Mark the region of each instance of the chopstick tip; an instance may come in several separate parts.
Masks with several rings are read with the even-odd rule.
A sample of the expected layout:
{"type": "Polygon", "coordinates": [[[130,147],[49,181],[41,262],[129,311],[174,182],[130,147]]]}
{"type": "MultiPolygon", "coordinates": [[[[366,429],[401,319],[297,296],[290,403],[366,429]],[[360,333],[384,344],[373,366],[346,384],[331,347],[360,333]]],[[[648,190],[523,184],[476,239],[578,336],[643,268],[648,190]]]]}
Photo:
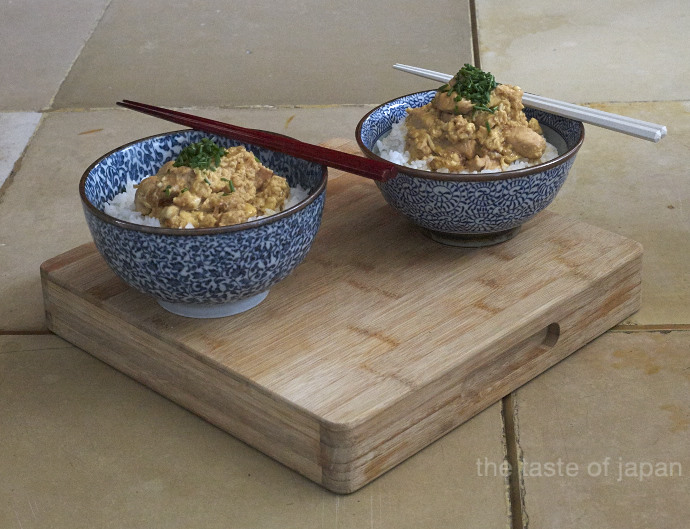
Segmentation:
{"type": "Polygon", "coordinates": [[[382,174],[382,181],[385,182],[392,179],[396,177],[398,172],[396,167],[394,166],[390,166],[389,168],[385,170],[382,174]]]}
{"type": "Polygon", "coordinates": [[[663,138],[667,135],[667,131],[666,126],[659,126],[659,128],[655,131],[653,136],[649,136],[646,138],[652,141],[652,142],[657,143],[663,138]]]}

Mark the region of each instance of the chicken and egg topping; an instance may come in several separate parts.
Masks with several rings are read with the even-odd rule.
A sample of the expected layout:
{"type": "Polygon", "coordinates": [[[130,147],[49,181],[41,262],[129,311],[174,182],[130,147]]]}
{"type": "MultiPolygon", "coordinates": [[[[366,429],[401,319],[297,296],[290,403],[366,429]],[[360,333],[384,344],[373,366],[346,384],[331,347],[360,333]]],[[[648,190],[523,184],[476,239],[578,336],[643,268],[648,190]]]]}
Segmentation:
{"type": "Polygon", "coordinates": [[[242,146],[223,149],[207,138],[200,142],[189,145],[178,155],[177,159],[164,164],[157,174],[144,179],[136,188],[135,209],[144,215],[158,218],[162,227],[183,228],[190,226],[197,228],[224,226],[241,223],[255,217],[280,211],[289,195],[290,189],[286,179],[277,175],[261,164],[257,158],[242,146]]]}
{"type": "Polygon", "coordinates": [[[497,84],[492,74],[467,64],[445,85],[440,88],[431,102],[423,107],[408,109],[405,124],[407,128],[406,149],[410,155],[410,160],[426,160],[430,170],[437,171],[443,169],[451,172],[478,171],[489,169],[504,169],[518,159],[538,160],[545,153],[546,143],[541,129],[534,117],[528,121],[523,111],[522,90],[516,86],[497,84]]]}

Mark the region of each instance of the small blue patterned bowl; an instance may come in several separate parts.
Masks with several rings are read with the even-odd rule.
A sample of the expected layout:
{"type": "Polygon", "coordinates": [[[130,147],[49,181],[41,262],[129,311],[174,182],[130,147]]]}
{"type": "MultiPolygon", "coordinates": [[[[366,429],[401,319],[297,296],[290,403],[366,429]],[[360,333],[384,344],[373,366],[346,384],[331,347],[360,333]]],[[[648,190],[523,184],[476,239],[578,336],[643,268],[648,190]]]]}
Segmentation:
{"type": "Polygon", "coordinates": [[[165,309],[184,316],[205,318],[227,316],[248,310],[262,301],[272,286],[290,274],[305,257],[319,228],[325,199],[327,168],[322,165],[199,131],[185,130],[141,139],[117,148],[94,162],[81,177],[79,189],[86,220],[98,250],[115,273],[134,289],[153,296],[165,309]],[[225,147],[243,145],[257,156],[263,164],[286,178],[291,186],[300,185],[309,191],[309,196],[297,205],[275,215],[237,225],[216,228],[180,229],[149,227],[119,220],[104,213],[104,204],[124,189],[128,179],[137,182],[156,172],[167,161],[173,158],[188,144],[200,141],[205,136],[225,147]]]}
{"type": "MultiPolygon", "coordinates": [[[[466,174],[454,174],[434,172],[397,166],[399,173],[395,178],[377,185],[387,202],[418,226],[434,240],[450,245],[475,247],[499,243],[509,239],[515,235],[522,224],[549,205],[563,184],[584,140],[584,128],[583,123],[526,107],[525,114],[538,120],[548,141],[557,148],[559,155],[551,161],[532,167],[496,173],[466,174]]],[[[378,106],[363,117],[356,127],[356,139],[364,155],[373,159],[382,159],[373,152],[377,141],[391,130],[392,125],[406,117],[406,108],[423,106],[431,101],[436,91],[426,91],[403,96],[378,106]]]]}

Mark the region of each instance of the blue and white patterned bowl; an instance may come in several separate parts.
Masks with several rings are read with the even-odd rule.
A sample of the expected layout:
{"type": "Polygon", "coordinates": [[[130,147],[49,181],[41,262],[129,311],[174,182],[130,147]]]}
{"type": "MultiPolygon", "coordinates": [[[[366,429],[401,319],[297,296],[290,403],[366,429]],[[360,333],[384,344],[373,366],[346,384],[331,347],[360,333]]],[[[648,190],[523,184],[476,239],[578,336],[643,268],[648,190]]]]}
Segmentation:
{"type": "MultiPolygon", "coordinates": [[[[515,235],[522,224],[549,205],[563,184],[584,140],[584,128],[583,123],[526,107],[525,112],[528,118],[535,117],[542,126],[546,139],[557,148],[559,155],[551,161],[532,167],[496,173],[456,174],[434,172],[398,166],[398,176],[386,182],[377,182],[377,186],[388,203],[418,226],[435,241],[458,246],[483,246],[504,241],[515,235]]],[[[407,108],[423,106],[431,101],[436,91],[426,91],[403,96],[378,106],[363,117],[356,127],[356,139],[364,155],[373,159],[381,159],[373,150],[378,140],[390,131],[392,125],[405,117],[407,108]]]]}
{"type": "Polygon", "coordinates": [[[166,310],[190,317],[221,317],[242,312],[260,303],[273,285],[288,276],[305,257],[319,228],[325,199],[327,167],[280,153],[198,131],[184,130],[141,139],[117,148],[95,161],[83,174],[79,187],[85,217],[97,248],[112,270],[130,286],[155,298],[166,310]],[[137,182],[156,172],[167,161],[173,158],[188,144],[200,141],[205,136],[226,147],[243,145],[257,156],[263,164],[287,179],[291,186],[300,185],[309,191],[309,196],[297,205],[275,215],[237,225],[212,228],[188,229],[157,228],[135,224],[116,219],[103,212],[104,204],[124,189],[128,179],[137,182]]]}

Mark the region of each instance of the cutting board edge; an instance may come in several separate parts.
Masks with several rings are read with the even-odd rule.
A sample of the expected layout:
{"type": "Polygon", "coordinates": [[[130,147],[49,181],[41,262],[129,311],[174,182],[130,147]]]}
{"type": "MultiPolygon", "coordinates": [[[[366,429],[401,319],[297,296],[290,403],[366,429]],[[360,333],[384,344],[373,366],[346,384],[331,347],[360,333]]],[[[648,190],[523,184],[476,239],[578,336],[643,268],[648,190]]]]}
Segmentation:
{"type": "MultiPolygon", "coordinates": [[[[462,391],[447,397],[445,403],[436,403],[433,414],[384,439],[368,438],[369,443],[374,445],[369,451],[362,443],[363,431],[368,423],[375,423],[380,427],[386,421],[380,416],[390,412],[390,408],[349,430],[323,428],[322,432],[322,459],[330,463],[324,468],[323,485],[334,492],[349,493],[356,491],[490,406],[577,351],[582,347],[639,310],[641,299],[641,273],[642,251],[641,245],[635,245],[628,261],[587,290],[593,291],[619,284],[597,303],[589,303],[585,300],[573,313],[572,317],[576,321],[586,322],[589,332],[577,335],[573,333],[556,347],[542,348],[543,354],[534,355],[531,361],[517,369],[510,367],[504,370],[510,375],[504,377],[498,372],[495,383],[499,385],[471,405],[462,405],[456,402],[462,398],[462,391]],[[416,428],[428,427],[428,423],[435,423],[434,434],[424,437],[412,434],[406,437],[420,440],[415,444],[409,444],[394,458],[390,446],[398,443],[396,439],[416,428]]],[[[502,356],[510,356],[522,347],[521,355],[530,356],[531,352],[520,343],[506,352],[502,356]]],[[[405,406],[404,400],[397,405],[405,406]]]]}

